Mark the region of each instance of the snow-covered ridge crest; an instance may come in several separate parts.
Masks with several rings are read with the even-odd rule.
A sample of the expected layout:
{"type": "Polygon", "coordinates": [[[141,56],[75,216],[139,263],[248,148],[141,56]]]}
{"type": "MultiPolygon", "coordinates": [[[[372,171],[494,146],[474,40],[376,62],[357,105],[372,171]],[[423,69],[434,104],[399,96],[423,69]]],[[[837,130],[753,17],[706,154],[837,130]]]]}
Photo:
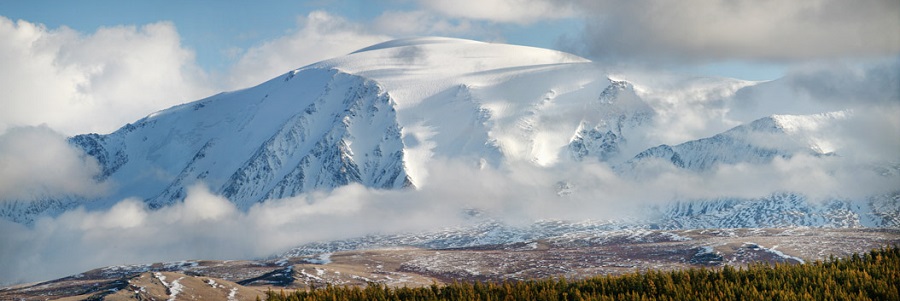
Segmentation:
{"type": "MultiPolygon", "coordinates": [[[[163,205],[182,198],[185,187],[200,179],[213,187],[221,187],[221,193],[243,208],[270,198],[288,197],[316,189],[328,189],[354,182],[377,188],[402,188],[410,185],[402,163],[402,146],[392,101],[387,93],[373,81],[331,69],[307,69],[288,73],[274,82],[282,82],[249,108],[255,115],[234,124],[239,119],[225,117],[227,125],[236,126],[235,133],[245,133],[243,139],[256,142],[242,145],[231,137],[228,131],[210,131],[207,141],[196,153],[180,172],[175,181],[160,194],[150,200],[151,204],[163,205]],[[221,156],[210,155],[220,143],[224,149],[243,148],[239,154],[222,151],[221,156]],[[229,160],[230,169],[219,171],[214,168],[229,160]],[[238,166],[236,158],[249,158],[238,166]]],[[[241,112],[228,112],[237,115],[241,112]]]]}
{"type": "MultiPolygon", "coordinates": [[[[614,105],[608,102],[618,96],[614,93],[602,101],[604,90],[626,88],[616,86],[595,64],[586,59],[558,51],[513,45],[478,42],[466,40],[427,37],[391,41],[365,48],[346,56],[324,61],[310,66],[334,68],[376,80],[388,90],[397,103],[398,116],[404,135],[404,141],[414,141],[406,149],[406,164],[414,183],[425,183],[427,179],[426,161],[436,156],[451,157],[472,157],[472,161],[496,164],[504,160],[529,162],[544,166],[552,165],[569,156],[566,151],[574,136],[591,135],[593,140],[604,140],[591,133],[578,133],[587,128],[597,131],[620,127],[619,115],[635,102],[647,107],[642,101],[620,101],[614,105]],[[605,108],[615,109],[605,113],[605,108]]],[[[634,95],[629,83],[627,94],[634,95]]],[[[617,140],[621,139],[621,133],[616,130],[617,140]]]]}
{"type": "Polygon", "coordinates": [[[800,154],[805,154],[817,156],[834,154],[835,143],[830,132],[843,121],[851,117],[853,113],[849,110],[811,115],[773,115],[756,120],[750,123],[738,126],[720,134],[672,146],[662,145],[643,151],[619,168],[623,170],[630,170],[650,158],[661,158],[669,161],[676,167],[699,171],[711,169],[717,164],[766,163],[777,157],[788,158],[800,154]]]}
{"type": "Polygon", "coordinates": [[[403,147],[394,102],[386,91],[374,81],[334,69],[309,68],[290,72],[252,88],[221,94],[154,113],[107,135],[90,134],[73,137],[70,142],[98,160],[103,170],[97,179],[112,182],[115,188],[111,194],[97,200],[73,198],[27,202],[4,202],[1,212],[12,220],[28,223],[44,212],[58,213],[79,205],[95,208],[106,208],[125,198],[140,198],[153,207],[161,207],[183,199],[189,186],[202,183],[244,208],[267,199],[287,197],[318,189],[330,189],[350,183],[358,183],[375,188],[396,189],[411,186],[403,163],[403,147]]]}
{"type": "Polygon", "coordinates": [[[399,47],[433,44],[471,44],[484,43],[479,41],[442,37],[436,37],[416,37],[396,39],[380,43],[363,48],[353,52],[351,54],[384,49],[399,47]]]}
{"type": "Polygon", "coordinates": [[[346,56],[324,61],[313,66],[351,64],[345,67],[355,67],[355,71],[363,71],[365,66],[383,66],[395,64],[399,61],[404,64],[414,62],[418,65],[436,68],[445,68],[459,72],[477,72],[487,70],[546,64],[575,63],[589,63],[590,60],[568,53],[548,49],[499,43],[490,43],[463,39],[440,37],[416,37],[388,41],[360,49],[346,56]],[[466,64],[453,66],[446,61],[432,60],[422,60],[416,61],[416,56],[425,54],[436,58],[441,57],[450,58],[452,63],[457,63],[462,59],[485,59],[475,61],[484,64],[474,70],[467,70],[475,65],[466,64]],[[370,58],[376,57],[381,59],[367,62],[358,62],[356,57],[360,55],[370,58]],[[410,49],[422,51],[411,51],[410,49]]]}
{"type": "Polygon", "coordinates": [[[833,130],[834,124],[849,119],[854,115],[853,111],[849,110],[810,115],[775,115],[771,116],[779,128],[789,135],[804,139],[806,144],[815,152],[821,154],[827,154],[835,152],[837,142],[830,138],[829,131],[833,130]]]}
{"type": "Polygon", "coordinates": [[[832,123],[849,118],[853,115],[853,111],[848,110],[844,111],[840,111],[809,115],[772,115],[771,117],[781,129],[788,133],[798,133],[802,131],[814,131],[832,123]]]}

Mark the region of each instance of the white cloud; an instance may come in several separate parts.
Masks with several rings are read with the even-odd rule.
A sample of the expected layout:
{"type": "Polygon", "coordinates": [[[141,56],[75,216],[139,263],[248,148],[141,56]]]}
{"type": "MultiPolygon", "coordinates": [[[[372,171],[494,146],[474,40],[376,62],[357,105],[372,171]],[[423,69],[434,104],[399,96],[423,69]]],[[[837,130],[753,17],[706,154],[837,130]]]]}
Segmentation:
{"type": "Polygon", "coordinates": [[[437,159],[429,166],[430,184],[415,189],[388,191],[371,189],[353,184],[327,192],[313,192],[290,198],[269,200],[242,212],[226,199],[209,192],[205,186],[190,187],[184,202],[150,211],[140,200],[126,199],[108,209],[95,211],[71,210],[56,217],[42,217],[31,228],[0,219],[0,283],[45,280],[104,266],[195,259],[235,259],[264,257],[286,251],[303,243],[351,238],[371,234],[416,233],[472,223],[463,213],[465,209],[477,209],[486,215],[512,225],[527,224],[539,219],[600,220],[640,217],[644,205],[683,199],[717,197],[764,197],[774,192],[793,191],[804,193],[814,198],[853,197],[894,189],[897,177],[882,177],[869,170],[852,167],[839,156],[821,158],[803,155],[759,165],[743,164],[722,166],[707,173],[692,173],[665,165],[653,166],[652,176],[637,180],[621,177],[604,164],[593,162],[571,162],[548,168],[512,163],[499,169],[478,167],[470,163],[437,159]],[[574,193],[558,197],[552,185],[559,180],[566,180],[575,187],[574,193]]]}
{"type": "Polygon", "coordinates": [[[660,144],[677,144],[718,134],[743,123],[764,117],[772,112],[761,113],[745,120],[739,120],[728,115],[733,105],[730,101],[741,90],[756,83],[742,80],[696,77],[670,73],[654,70],[641,70],[636,68],[628,71],[615,71],[609,76],[615,80],[624,80],[633,84],[636,94],[656,111],[651,123],[626,133],[628,142],[622,152],[630,156],[660,144]]]}
{"type": "Polygon", "coordinates": [[[839,61],[826,64],[814,64],[792,70],[783,80],[801,95],[811,98],[824,105],[830,105],[848,107],[856,107],[875,104],[900,104],[900,58],[893,58],[888,60],[882,60],[853,64],[839,61]]]}
{"type": "Polygon", "coordinates": [[[742,122],[746,122],[772,114],[783,114],[802,115],[844,110],[863,110],[867,112],[874,112],[873,108],[900,105],[900,60],[877,60],[864,63],[851,63],[836,61],[830,63],[804,64],[790,71],[782,78],[742,89],[727,103],[728,111],[724,118],[742,122]]]}
{"type": "Polygon", "coordinates": [[[426,8],[451,17],[519,24],[530,24],[541,21],[570,17],[575,15],[575,8],[567,1],[531,0],[419,0],[420,4],[426,8]]]}
{"type": "MultiPolygon", "coordinates": [[[[736,79],[699,77],[633,68],[627,71],[616,71],[610,76],[617,80],[625,80],[633,83],[637,94],[655,110],[653,124],[643,127],[632,133],[623,153],[632,155],[661,143],[673,145],[688,141],[712,136],[739,125],[772,115],[808,115],[847,110],[884,119],[878,112],[892,112],[900,102],[900,60],[891,59],[887,60],[868,60],[864,63],[839,61],[829,63],[803,64],[789,71],[787,75],[780,79],[762,82],[745,81],[736,79]]],[[[884,138],[876,138],[872,141],[884,141],[884,138]]]]}
{"type": "Polygon", "coordinates": [[[373,191],[357,185],[349,185],[327,193],[313,193],[297,197],[270,201],[255,206],[246,212],[241,212],[225,198],[211,194],[203,185],[190,188],[184,202],[151,211],[140,200],[126,199],[108,209],[98,211],[70,210],[57,217],[40,219],[30,228],[0,219],[0,265],[5,266],[0,273],[0,283],[29,281],[59,277],[99,267],[120,264],[132,264],[192,258],[217,259],[256,258],[274,254],[306,242],[354,237],[377,231],[400,231],[406,229],[426,229],[430,226],[448,225],[447,221],[454,218],[426,208],[437,203],[419,203],[403,198],[410,192],[391,192],[373,191]]]}
{"type": "Polygon", "coordinates": [[[466,19],[449,19],[424,10],[415,10],[413,11],[387,11],[378,16],[372,23],[375,31],[397,36],[422,35],[464,35],[477,32],[483,34],[488,30],[477,23],[466,19]]]}
{"type": "Polygon", "coordinates": [[[14,21],[0,16],[0,57],[4,63],[0,69],[0,89],[4,105],[0,113],[0,132],[13,126],[46,124],[66,134],[93,132],[106,133],[157,110],[181,103],[194,100],[212,93],[204,74],[194,63],[194,54],[180,45],[179,36],[171,23],[161,22],[138,27],[130,26],[104,27],[87,36],[65,27],[51,29],[22,20],[14,21]]]}
{"type": "MultiPolygon", "coordinates": [[[[151,211],[138,199],[125,199],[108,209],[93,211],[78,209],[68,211],[56,217],[42,217],[31,227],[0,220],[0,279],[0,283],[30,281],[58,277],[108,265],[144,263],[192,258],[213,259],[257,258],[279,253],[304,243],[349,238],[376,233],[398,233],[434,230],[464,223],[466,218],[462,211],[466,208],[477,208],[511,222],[532,220],[538,216],[550,217],[561,212],[546,212],[562,204],[550,186],[536,184],[544,182],[545,175],[529,166],[516,167],[515,173],[492,169],[480,169],[472,164],[438,160],[430,166],[434,185],[414,189],[390,191],[368,189],[354,183],[328,192],[313,192],[291,198],[269,200],[242,212],[224,198],[210,193],[204,186],[195,186],[189,189],[184,202],[151,211]]],[[[609,216],[603,211],[595,211],[594,217],[609,216]]],[[[591,200],[597,207],[602,203],[591,200]]]]}
{"type": "Polygon", "coordinates": [[[41,127],[22,127],[9,129],[5,134],[0,135],[0,202],[7,200],[27,201],[43,198],[58,198],[68,196],[96,197],[106,191],[105,184],[99,184],[93,179],[101,170],[96,160],[68,143],[62,135],[43,126],[41,127]]]}
{"type": "Polygon", "coordinates": [[[584,49],[590,57],[611,61],[634,58],[638,61],[712,61],[734,59],[784,61],[837,58],[842,57],[872,57],[896,55],[900,50],[900,6],[900,2],[892,0],[855,1],[825,0],[803,1],[752,0],[628,1],[578,1],[579,11],[589,22],[583,35],[584,49]]]}
{"type": "MultiPolygon", "coordinates": [[[[860,165],[854,158],[843,158],[839,156],[818,157],[801,153],[786,159],[777,157],[767,164],[756,164],[742,163],[730,165],[722,164],[707,172],[697,173],[675,168],[668,162],[657,162],[658,164],[647,164],[638,171],[646,177],[635,181],[624,181],[623,195],[631,199],[640,196],[646,197],[643,202],[665,203],[676,199],[683,200],[703,200],[727,198],[737,198],[750,199],[767,197],[774,193],[788,192],[801,194],[815,201],[824,201],[834,199],[849,200],[860,200],[866,197],[896,191],[897,177],[886,177],[879,174],[869,166],[860,165]]],[[[876,162],[879,166],[886,162],[876,162]]]]}
{"type": "MultiPolygon", "coordinates": [[[[827,133],[831,130],[831,143],[837,148],[836,152],[857,166],[869,167],[874,166],[883,166],[887,164],[892,164],[896,167],[900,167],[900,117],[900,102],[888,105],[878,105],[853,109],[853,117],[843,124],[826,128],[822,132],[827,133]]],[[[895,182],[893,186],[898,187],[899,182],[895,182]]]]}
{"type": "Polygon", "coordinates": [[[360,24],[350,22],[342,18],[323,11],[314,11],[303,17],[298,18],[298,29],[294,32],[246,50],[229,72],[227,83],[230,88],[244,88],[261,83],[292,69],[297,68],[326,59],[350,53],[350,52],[390,39],[386,36],[372,33],[360,24]]]}

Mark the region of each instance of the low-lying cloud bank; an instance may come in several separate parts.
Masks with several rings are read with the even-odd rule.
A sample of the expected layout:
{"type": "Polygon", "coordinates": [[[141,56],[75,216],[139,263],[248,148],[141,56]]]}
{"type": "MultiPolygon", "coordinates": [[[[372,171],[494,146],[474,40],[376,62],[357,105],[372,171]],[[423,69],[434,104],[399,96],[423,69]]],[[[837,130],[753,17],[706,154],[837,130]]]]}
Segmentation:
{"type": "Polygon", "coordinates": [[[0,136],[0,202],[7,200],[15,200],[28,201],[41,198],[56,198],[71,196],[91,198],[101,196],[107,189],[105,184],[96,182],[94,178],[101,170],[96,160],[68,143],[64,136],[45,126],[12,128],[0,136]]]}
{"type": "MultiPolygon", "coordinates": [[[[444,172],[436,171],[435,178],[445,183],[421,190],[391,191],[372,190],[355,184],[338,188],[330,192],[315,192],[296,197],[268,201],[257,205],[245,212],[240,211],[228,200],[212,193],[202,184],[191,187],[184,202],[151,211],[138,199],[125,199],[107,210],[91,211],[80,209],[68,211],[57,217],[40,218],[32,227],[0,220],[0,235],[3,241],[0,251],[0,265],[5,267],[0,274],[0,283],[21,282],[59,277],[102,266],[188,259],[223,259],[252,258],[273,255],[303,243],[355,237],[375,233],[390,233],[430,230],[459,224],[465,218],[461,208],[479,207],[496,212],[513,212],[519,205],[511,200],[528,198],[529,193],[521,190],[509,190],[499,182],[506,182],[498,171],[488,171],[475,178],[476,170],[447,163],[444,172]],[[445,178],[438,175],[449,173],[453,175],[445,178]]],[[[542,195],[551,196],[552,192],[548,189],[542,195]]],[[[544,190],[537,187],[529,190],[544,190]]]]}
{"type": "Polygon", "coordinates": [[[645,165],[640,172],[649,176],[623,177],[605,164],[597,162],[571,162],[552,167],[539,167],[532,164],[510,164],[497,169],[454,160],[435,160],[429,169],[429,185],[415,189],[396,191],[375,190],[353,184],[327,192],[312,192],[297,197],[273,200],[258,204],[244,212],[202,184],[193,185],[183,202],[153,210],[137,199],[124,199],[109,209],[93,211],[82,209],[71,210],[56,217],[43,217],[31,227],[0,220],[0,267],[0,284],[52,279],[103,266],[193,259],[231,259],[267,257],[305,243],[350,238],[373,234],[423,232],[464,225],[474,222],[463,212],[474,208],[486,216],[511,225],[525,225],[538,220],[612,220],[630,217],[640,218],[647,205],[660,204],[676,199],[727,197],[754,198],[782,191],[802,192],[812,199],[855,198],[896,189],[897,176],[886,177],[860,164],[855,157],[797,155],[789,159],[775,159],[771,163],[724,165],[707,172],[694,173],[674,168],[669,164],[645,165]],[[553,183],[563,180],[569,185],[569,193],[561,195],[553,183]]]}

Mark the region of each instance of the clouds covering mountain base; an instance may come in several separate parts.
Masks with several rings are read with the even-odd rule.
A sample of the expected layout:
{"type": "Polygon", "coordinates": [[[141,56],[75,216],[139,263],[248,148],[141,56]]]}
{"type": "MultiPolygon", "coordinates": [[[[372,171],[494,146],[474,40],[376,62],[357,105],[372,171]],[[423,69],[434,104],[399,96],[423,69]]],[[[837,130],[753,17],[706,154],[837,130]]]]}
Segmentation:
{"type": "MultiPolygon", "coordinates": [[[[430,171],[430,184],[419,189],[379,190],[352,184],[326,192],[310,192],[297,197],[269,200],[242,212],[231,202],[200,184],[190,187],[183,202],[152,210],[139,199],[125,199],[104,210],[74,209],[55,217],[42,217],[30,226],[0,220],[0,235],[5,238],[0,253],[4,269],[0,277],[3,283],[31,281],[63,276],[101,266],[193,259],[221,259],[256,258],[274,255],[305,243],[345,239],[374,234],[418,233],[453,227],[474,226],[486,218],[510,225],[527,226],[538,220],[611,220],[626,225],[653,224],[677,228],[687,227],[854,226],[899,226],[895,224],[873,224],[878,217],[852,206],[868,207],[869,199],[842,199],[802,197],[785,202],[765,193],[766,189],[746,187],[763,179],[772,184],[771,190],[790,189],[823,195],[865,184],[876,177],[851,179],[842,171],[816,172],[817,176],[805,178],[809,183],[782,182],[768,176],[788,176],[763,169],[793,170],[807,172],[820,167],[809,164],[816,158],[799,158],[791,160],[778,160],[767,166],[728,167],[705,175],[693,175],[675,170],[666,171],[649,180],[630,180],[619,176],[603,164],[589,163],[560,168],[544,168],[527,165],[510,166],[502,169],[482,168],[466,162],[436,161],[430,171]],[[736,220],[748,213],[739,209],[731,213],[715,206],[752,208],[762,203],[766,204],[759,216],[736,220]],[[672,202],[674,195],[681,199],[720,197],[720,201],[697,202],[695,212],[686,215],[683,209],[691,201],[672,202]],[[547,184],[563,178],[572,190],[560,197],[557,187],[547,184]],[[761,218],[792,214],[804,214],[797,219],[768,222],[761,218]],[[846,200],[840,204],[850,209],[843,211],[825,210],[834,203],[846,200]],[[851,214],[848,218],[828,219],[833,212],[851,214]],[[822,183],[845,183],[837,186],[816,185],[822,183]],[[471,212],[479,212],[480,218],[472,218],[471,212]]],[[[888,210],[897,210],[897,191],[891,203],[880,203],[888,210]]],[[[885,211],[887,219],[898,212],[885,211]]]]}

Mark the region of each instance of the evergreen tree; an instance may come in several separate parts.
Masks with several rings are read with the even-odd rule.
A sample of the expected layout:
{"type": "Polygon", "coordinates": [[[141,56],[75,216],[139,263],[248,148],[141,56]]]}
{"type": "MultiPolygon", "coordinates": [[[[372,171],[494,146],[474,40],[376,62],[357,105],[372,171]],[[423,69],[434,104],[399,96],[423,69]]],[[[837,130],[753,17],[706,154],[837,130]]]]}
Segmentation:
{"type": "Polygon", "coordinates": [[[268,300],[423,300],[624,300],[865,300],[900,300],[900,248],[889,247],[841,259],[830,257],[826,261],[797,265],[779,264],[775,265],[753,264],[743,268],[724,267],[720,270],[696,269],[663,272],[659,271],[649,271],[618,276],[602,276],[579,280],[569,280],[565,278],[494,283],[473,282],[469,283],[454,282],[446,285],[433,284],[429,286],[417,288],[390,288],[384,285],[372,283],[363,289],[356,287],[339,287],[328,285],[323,289],[313,288],[307,291],[296,291],[287,295],[282,289],[279,293],[267,292],[268,300]]]}

